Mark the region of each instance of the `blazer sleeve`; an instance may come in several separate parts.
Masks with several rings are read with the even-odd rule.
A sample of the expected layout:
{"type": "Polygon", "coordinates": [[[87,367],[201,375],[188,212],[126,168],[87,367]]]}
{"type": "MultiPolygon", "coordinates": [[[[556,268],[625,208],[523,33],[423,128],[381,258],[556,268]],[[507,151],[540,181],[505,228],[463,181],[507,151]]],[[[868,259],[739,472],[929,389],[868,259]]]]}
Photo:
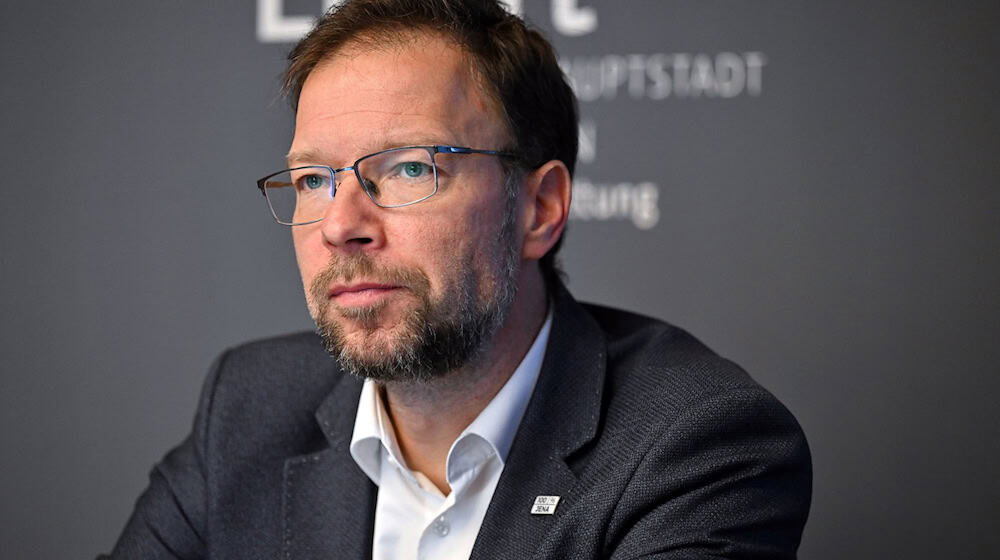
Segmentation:
{"type": "Polygon", "coordinates": [[[809,508],[812,480],[810,454],[803,432],[790,412],[765,390],[758,387],[741,389],[703,399],[662,429],[631,478],[614,512],[610,533],[616,541],[608,543],[607,556],[615,560],[641,558],[669,560],[710,558],[794,560],[809,508]]]}
{"type": "Polygon", "coordinates": [[[203,387],[192,431],[182,443],[171,451],[152,469],[148,486],[138,499],[133,512],[110,555],[97,557],[106,560],[157,560],[161,559],[190,560],[204,558],[206,554],[206,518],[207,486],[204,456],[208,447],[207,437],[214,393],[225,359],[225,353],[213,365],[203,387]]]}

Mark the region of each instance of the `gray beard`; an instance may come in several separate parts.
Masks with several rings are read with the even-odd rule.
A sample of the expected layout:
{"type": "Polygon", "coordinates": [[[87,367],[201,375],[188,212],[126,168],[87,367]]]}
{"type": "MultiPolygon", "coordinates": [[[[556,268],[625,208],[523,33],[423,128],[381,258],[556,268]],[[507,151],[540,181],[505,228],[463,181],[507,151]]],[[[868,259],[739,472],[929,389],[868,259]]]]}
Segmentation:
{"type": "MultiPolygon", "coordinates": [[[[327,351],[337,360],[344,371],[363,379],[371,379],[381,383],[404,383],[425,382],[478,363],[503,324],[515,298],[519,268],[519,249],[513,245],[513,219],[504,219],[498,241],[502,251],[491,264],[496,275],[493,285],[482,285],[481,271],[477,271],[471,255],[456,269],[467,271],[459,280],[459,285],[446,288],[443,301],[432,301],[429,292],[429,280],[419,271],[380,267],[364,254],[333,258],[325,271],[315,278],[311,287],[311,296],[315,303],[314,319],[327,351]],[[372,278],[408,286],[420,299],[420,304],[405,320],[405,325],[390,348],[382,348],[363,352],[349,344],[340,325],[330,318],[330,304],[326,296],[326,289],[335,278],[349,281],[354,277],[372,278]]],[[[382,305],[352,310],[345,316],[374,332],[382,305]]]]}

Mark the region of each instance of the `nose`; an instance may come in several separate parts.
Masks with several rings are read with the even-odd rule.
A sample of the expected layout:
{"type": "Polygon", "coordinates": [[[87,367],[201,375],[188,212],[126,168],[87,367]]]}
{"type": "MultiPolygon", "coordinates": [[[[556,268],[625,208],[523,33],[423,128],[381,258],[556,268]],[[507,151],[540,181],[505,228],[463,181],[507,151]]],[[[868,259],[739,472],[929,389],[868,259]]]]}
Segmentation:
{"type": "Polygon", "coordinates": [[[321,221],[321,229],[324,241],[329,247],[349,252],[373,250],[385,243],[379,207],[375,205],[361,186],[353,172],[348,170],[337,173],[335,179],[340,181],[336,183],[334,195],[321,221]]]}

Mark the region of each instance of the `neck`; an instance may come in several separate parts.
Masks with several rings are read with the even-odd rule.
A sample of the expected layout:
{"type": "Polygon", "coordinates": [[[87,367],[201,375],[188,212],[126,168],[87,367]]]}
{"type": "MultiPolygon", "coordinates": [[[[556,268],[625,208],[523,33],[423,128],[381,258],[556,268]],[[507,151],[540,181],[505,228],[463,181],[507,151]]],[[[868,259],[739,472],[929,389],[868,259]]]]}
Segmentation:
{"type": "Polygon", "coordinates": [[[450,492],[446,475],[447,454],[452,444],[492,400],[512,375],[530,348],[545,319],[546,311],[546,298],[543,285],[539,282],[523,284],[504,324],[494,337],[480,359],[476,362],[427,382],[415,383],[388,383],[384,385],[384,400],[400,449],[409,468],[424,474],[446,495],[450,492]]]}

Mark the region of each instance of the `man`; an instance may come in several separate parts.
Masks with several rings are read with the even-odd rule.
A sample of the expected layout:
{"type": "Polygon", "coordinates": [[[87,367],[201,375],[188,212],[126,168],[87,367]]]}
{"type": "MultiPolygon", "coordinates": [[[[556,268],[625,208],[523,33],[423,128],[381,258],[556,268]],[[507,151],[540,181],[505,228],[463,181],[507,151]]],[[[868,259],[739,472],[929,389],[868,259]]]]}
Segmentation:
{"type": "Polygon", "coordinates": [[[560,282],[553,260],[567,220],[576,147],[576,105],[548,43],[491,0],[356,0],[333,9],[291,53],[286,85],[297,114],[287,169],[258,181],[277,222],[290,225],[307,302],[319,331],[249,344],[222,355],[207,380],[192,435],[158,465],[113,553],[114,558],[793,558],[807,514],[811,481],[808,452],[802,432],[787,410],[736,366],[716,356],[681,330],[648,318],[575,302],[560,282]]]}

